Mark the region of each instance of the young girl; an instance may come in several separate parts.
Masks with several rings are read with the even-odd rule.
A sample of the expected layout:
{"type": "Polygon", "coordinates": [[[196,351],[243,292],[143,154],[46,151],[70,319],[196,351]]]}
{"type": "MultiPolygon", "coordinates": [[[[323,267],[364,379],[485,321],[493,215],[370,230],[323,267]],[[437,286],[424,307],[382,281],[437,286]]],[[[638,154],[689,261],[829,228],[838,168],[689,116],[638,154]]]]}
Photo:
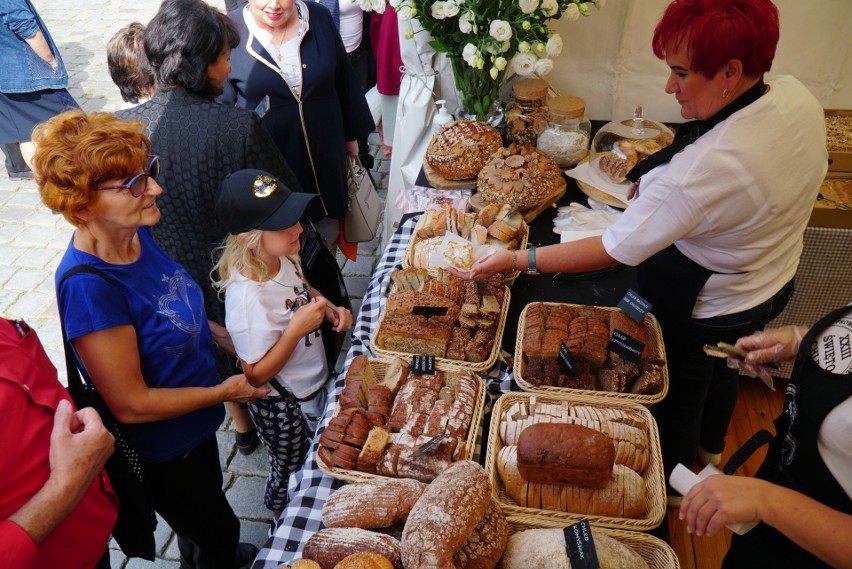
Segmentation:
{"type": "Polygon", "coordinates": [[[306,282],[302,274],[299,258],[301,227],[299,219],[315,195],[291,191],[271,175],[259,170],[241,170],[228,176],[222,184],[216,206],[218,214],[229,233],[213,273],[214,286],[225,291],[226,325],[247,378],[253,386],[268,385],[273,389],[270,394],[249,404],[249,411],[262,441],[268,449],[270,466],[264,501],[277,520],[287,501],[288,475],[301,466],[308,448],[309,440],[323,415],[327,394],[324,387],[329,374],[319,326],[327,318],[337,331],[349,330],[352,323],[351,311],[331,304],[306,282]]]}

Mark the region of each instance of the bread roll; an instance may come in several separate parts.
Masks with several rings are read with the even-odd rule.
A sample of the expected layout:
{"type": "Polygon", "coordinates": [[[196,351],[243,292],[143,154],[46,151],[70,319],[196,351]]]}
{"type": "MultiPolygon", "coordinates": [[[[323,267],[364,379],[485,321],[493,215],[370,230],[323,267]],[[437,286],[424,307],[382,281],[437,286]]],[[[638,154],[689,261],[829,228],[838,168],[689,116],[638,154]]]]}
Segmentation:
{"type": "MultiPolygon", "coordinates": [[[[530,529],[516,533],[509,537],[500,565],[501,569],[571,569],[571,564],[566,553],[566,544],[563,528],[547,528],[545,529],[530,529]]],[[[626,545],[592,527],[592,534],[599,563],[601,569],[650,569],[643,558],[626,545]]]]}
{"type": "Polygon", "coordinates": [[[321,569],[320,565],[314,561],[305,559],[301,559],[294,562],[290,568],[291,569],[321,569]]]}
{"type": "Polygon", "coordinates": [[[357,528],[327,528],[321,530],[310,537],[303,547],[303,558],[315,561],[324,569],[332,569],[345,558],[355,553],[366,552],[373,552],[381,554],[391,561],[395,569],[402,569],[399,552],[399,542],[394,537],[357,528]]]}
{"type": "Polygon", "coordinates": [[[580,425],[552,423],[541,423],[530,426],[523,430],[518,440],[518,469],[522,477],[528,481],[546,484],[574,484],[594,488],[604,488],[610,479],[615,459],[615,448],[611,439],[602,433],[580,425]]]}
{"type": "Polygon", "coordinates": [[[393,569],[393,565],[391,561],[382,555],[370,552],[363,552],[348,556],[335,566],[334,569],[393,569]]]}
{"type": "Polygon", "coordinates": [[[401,542],[401,555],[405,569],[454,569],[453,556],[464,544],[487,510],[491,496],[489,481],[484,469],[474,461],[459,461],[450,466],[429,485],[413,508],[406,523],[401,542]]]}

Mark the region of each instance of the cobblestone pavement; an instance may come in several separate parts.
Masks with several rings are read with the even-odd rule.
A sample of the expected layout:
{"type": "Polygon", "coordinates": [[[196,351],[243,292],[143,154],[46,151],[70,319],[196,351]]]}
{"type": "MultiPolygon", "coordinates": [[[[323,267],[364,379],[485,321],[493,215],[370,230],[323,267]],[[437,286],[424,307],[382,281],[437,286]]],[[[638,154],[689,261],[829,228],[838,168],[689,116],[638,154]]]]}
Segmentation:
{"type": "MultiPolygon", "coordinates": [[[[64,359],[53,282],[54,271],[71,237],[72,228],[61,216],[55,215],[41,204],[36,184],[32,181],[11,181],[4,168],[0,167],[0,315],[13,319],[24,318],[36,331],[64,382],[64,359]]],[[[119,110],[122,103],[119,92],[109,77],[106,60],[106,42],[118,29],[134,20],[147,23],[160,4],[154,0],[78,0],[74,2],[33,0],[58,46],[70,76],[69,90],[85,111],[111,111],[119,110]]],[[[242,540],[261,546],[266,540],[272,518],[262,502],[267,466],[267,454],[262,445],[249,457],[239,454],[233,446],[232,428],[228,419],[217,434],[227,497],[241,520],[242,540]]],[[[168,525],[160,519],[156,536],[158,557],[155,563],[137,559],[127,560],[118,549],[110,549],[113,569],[175,568],[179,566],[176,540],[168,525]]],[[[356,314],[376,262],[378,242],[360,244],[357,263],[340,259],[356,314]]],[[[390,160],[380,157],[378,137],[375,133],[370,137],[371,151],[377,156],[373,176],[384,199],[390,160]]],[[[224,9],[224,1],[209,0],[210,4],[224,9]]]]}

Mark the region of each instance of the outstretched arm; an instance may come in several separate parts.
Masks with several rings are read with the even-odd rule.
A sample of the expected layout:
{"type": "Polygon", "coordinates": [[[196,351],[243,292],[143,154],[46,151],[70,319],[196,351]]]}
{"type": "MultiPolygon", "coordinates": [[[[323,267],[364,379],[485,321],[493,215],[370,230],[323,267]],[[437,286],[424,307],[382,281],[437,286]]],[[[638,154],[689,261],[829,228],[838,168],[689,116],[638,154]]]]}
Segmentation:
{"type": "Polygon", "coordinates": [[[852,569],[852,517],[793,490],[756,478],[736,476],[716,475],[711,476],[694,486],[685,497],[681,506],[679,517],[687,522],[687,530],[698,535],[714,535],[723,527],[730,524],[760,521],[772,526],[795,543],[832,566],[844,569],[852,569]]]}

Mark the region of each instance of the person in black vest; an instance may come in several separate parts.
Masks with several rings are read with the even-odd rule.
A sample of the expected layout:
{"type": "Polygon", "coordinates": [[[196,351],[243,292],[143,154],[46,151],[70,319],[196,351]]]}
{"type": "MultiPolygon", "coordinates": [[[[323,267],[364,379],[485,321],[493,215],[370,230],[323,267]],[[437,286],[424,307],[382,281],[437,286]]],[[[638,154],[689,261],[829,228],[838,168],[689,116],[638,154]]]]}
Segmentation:
{"type": "Polygon", "coordinates": [[[761,364],[797,357],[782,412],[775,421],[776,433],[766,457],[755,478],[736,476],[712,476],[694,486],[684,498],[679,515],[687,524],[688,531],[701,535],[715,535],[724,525],[747,522],[763,522],[743,536],[735,535],[722,567],[726,569],[744,567],[852,567],[852,446],[849,434],[852,426],[852,309],[848,306],[830,313],[810,328],[789,327],[765,331],[740,339],[736,346],[748,351],[745,369],[754,375],[769,373],[761,364]]]}
{"type": "MultiPolygon", "coordinates": [[[[738,373],[703,353],[704,344],[729,343],[762,328],[784,308],[793,290],[793,281],[802,251],[803,233],[827,167],[822,106],[803,84],[791,76],[779,76],[764,84],[763,75],[770,69],[779,37],[778,10],[770,0],[679,0],[669,5],[654,32],[652,46],[656,56],[665,60],[671,71],[664,90],[674,95],[687,122],[679,130],[672,144],[638,163],[627,175],[639,192],[627,210],[601,236],[529,250],[499,252],[474,264],[471,277],[480,279],[499,271],[521,269],[544,272],[585,272],[621,263],[638,267],[639,294],[649,301],[662,329],[670,378],[669,395],[652,410],[658,422],[666,479],[676,464],[692,465],[697,456],[704,463],[719,463],[738,392],[738,373]]],[[[672,495],[668,503],[675,507],[681,497],[672,495]]]]}

